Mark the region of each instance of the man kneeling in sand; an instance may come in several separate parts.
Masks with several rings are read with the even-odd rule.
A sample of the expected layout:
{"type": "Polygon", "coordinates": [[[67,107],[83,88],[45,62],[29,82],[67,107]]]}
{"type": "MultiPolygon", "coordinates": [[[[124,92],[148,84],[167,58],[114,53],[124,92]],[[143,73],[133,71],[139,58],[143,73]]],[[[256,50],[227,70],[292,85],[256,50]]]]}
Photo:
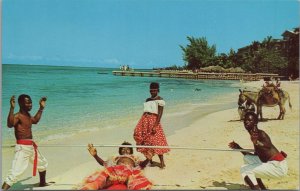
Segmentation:
{"type": "MultiPolygon", "coordinates": [[[[262,182],[261,178],[281,178],[287,175],[288,168],[286,159],[286,155],[283,151],[279,152],[276,147],[272,144],[271,140],[267,133],[257,128],[258,118],[256,114],[252,112],[248,112],[245,116],[244,121],[244,125],[246,129],[249,133],[254,146],[254,154],[247,152],[241,152],[244,156],[244,164],[241,168],[241,173],[244,180],[253,190],[265,190],[266,188],[262,182]]],[[[233,141],[229,143],[229,147],[233,149],[243,149],[239,145],[233,141]]]]}
{"type": "MultiPolygon", "coordinates": [[[[119,147],[119,156],[115,157],[111,160],[105,161],[98,156],[96,148],[92,144],[88,144],[88,149],[90,153],[100,165],[105,167],[105,169],[99,172],[96,172],[89,176],[85,179],[83,185],[79,190],[96,190],[100,189],[121,190],[136,190],[147,189],[147,190],[151,188],[152,184],[147,178],[142,175],[141,169],[145,167],[145,166],[148,161],[144,162],[140,162],[133,154],[133,148],[127,147],[119,147]]],[[[131,145],[129,142],[125,142],[121,145],[131,145]]]]}

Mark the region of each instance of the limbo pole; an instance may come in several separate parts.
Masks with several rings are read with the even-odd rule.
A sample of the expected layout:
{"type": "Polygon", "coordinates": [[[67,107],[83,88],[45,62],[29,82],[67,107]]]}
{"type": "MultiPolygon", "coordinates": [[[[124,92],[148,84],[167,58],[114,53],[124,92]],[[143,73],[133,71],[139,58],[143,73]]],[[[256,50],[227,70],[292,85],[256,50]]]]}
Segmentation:
{"type": "MultiPolygon", "coordinates": [[[[245,152],[254,152],[254,149],[228,149],[210,148],[191,147],[181,146],[155,146],[137,145],[114,145],[106,144],[108,145],[102,144],[93,144],[94,147],[119,147],[138,148],[151,148],[166,149],[185,150],[193,150],[212,151],[226,151],[245,152]]],[[[56,144],[49,144],[41,145],[43,144],[37,146],[40,147],[87,147],[87,145],[77,145],[71,144],[73,145],[63,144],[64,145],[56,144]]],[[[16,145],[2,145],[2,148],[6,148],[13,147],[16,145]]]]}

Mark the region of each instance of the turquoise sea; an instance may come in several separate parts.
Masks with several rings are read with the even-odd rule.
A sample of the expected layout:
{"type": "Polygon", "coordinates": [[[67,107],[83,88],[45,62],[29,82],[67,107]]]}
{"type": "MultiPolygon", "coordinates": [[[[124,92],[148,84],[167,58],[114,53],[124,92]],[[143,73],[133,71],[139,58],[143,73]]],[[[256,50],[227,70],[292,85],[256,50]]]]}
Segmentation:
{"type": "MultiPolygon", "coordinates": [[[[201,116],[213,111],[235,107],[238,99],[232,96],[233,92],[238,92],[238,81],[210,80],[196,80],[150,77],[136,77],[114,76],[111,71],[119,69],[107,68],[75,67],[63,66],[14,65],[3,64],[2,69],[2,144],[13,144],[15,140],[13,129],[6,128],[6,121],[10,105],[9,100],[12,95],[18,96],[24,93],[31,96],[33,103],[33,108],[30,114],[34,115],[39,107],[39,100],[41,96],[47,96],[48,100],[41,120],[38,125],[33,125],[33,131],[34,139],[38,141],[58,139],[83,131],[92,131],[104,128],[125,128],[134,126],[142,113],[143,107],[143,103],[149,95],[149,84],[154,81],[160,83],[160,94],[166,102],[163,120],[170,120],[169,124],[177,123],[177,126],[185,126],[195,117],[201,116]],[[185,112],[190,119],[172,121],[179,115],[183,116],[185,112]]],[[[19,110],[18,104],[16,104],[15,113],[19,110]]],[[[172,130],[165,130],[169,134],[172,130]]]]}

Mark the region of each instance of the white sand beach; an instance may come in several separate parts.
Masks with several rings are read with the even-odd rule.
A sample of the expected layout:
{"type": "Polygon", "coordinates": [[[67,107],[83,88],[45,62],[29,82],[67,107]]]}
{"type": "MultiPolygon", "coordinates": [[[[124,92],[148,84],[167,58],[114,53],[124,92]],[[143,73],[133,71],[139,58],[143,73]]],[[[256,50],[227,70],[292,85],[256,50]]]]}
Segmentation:
{"type": "MultiPolygon", "coordinates": [[[[165,155],[166,169],[161,169],[154,167],[146,167],[144,173],[154,184],[153,189],[157,190],[168,189],[177,190],[192,189],[232,190],[243,189],[248,189],[244,184],[239,172],[240,167],[242,164],[242,153],[231,151],[222,151],[208,150],[204,151],[186,150],[172,150],[169,154],[165,155]]],[[[267,132],[271,138],[274,145],[280,150],[285,151],[288,155],[289,172],[287,177],[279,180],[263,180],[266,185],[269,189],[284,189],[299,190],[299,81],[290,82],[284,81],[281,83],[283,89],[289,92],[293,108],[291,111],[286,103],[286,114],[284,120],[275,120],[279,113],[279,107],[263,107],[264,118],[269,119],[258,124],[259,128],[267,132]]],[[[248,133],[244,128],[243,124],[239,119],[237,108],[227,110],[219,111],[200,118],[187,127],[182,128],[178,130],[173,134],[167,137],[169,145],[174,146],[186,146],[203,148],[222,149],[228,149],[228,143],[233,140],[245,148],[253,148],[248,133]]],[[[34,187],[34,183],[38,183],[38,177],[31,178],[31,170],[32,166],[29,166],[21,181],[13,187],[17,189],[56,190],[71,190],[87,176],[96,170],[102,168],[89,154],[85,147],[59,148],[45,147],[41,147],[40,150],[45,155],[49,162],[47,173],[48,181],[55,181],[55,184],[44,188],[34,187]]],[[[97,132],[84,132],[72,137],[39,144],[61,144],[96,143],[100,142],[104,143],[119,144],[125,140],[134,143],[132,136],[134,125],[131,129],[124,129],[113,132],[108,129],[101,131],[101,141],[97,132]]],[[[10,167],[13,156],[12,150],[6,149],[2,149],[2,179],[5,177],[10,167]]],[[[117,154],[117,148],[97,148],[100,156],[104,159],[117,154]]],[[[251,82],[244,85],[251,87],[260,87],[262,82],[251,82]]],[[[237,100],[239,91],[233,99],[237,100]]],[[[159,160],[156,155],[153,160],[159,160]]],[[[136,152],[138,154],[143,160],[143,156],[136,152]]]]}

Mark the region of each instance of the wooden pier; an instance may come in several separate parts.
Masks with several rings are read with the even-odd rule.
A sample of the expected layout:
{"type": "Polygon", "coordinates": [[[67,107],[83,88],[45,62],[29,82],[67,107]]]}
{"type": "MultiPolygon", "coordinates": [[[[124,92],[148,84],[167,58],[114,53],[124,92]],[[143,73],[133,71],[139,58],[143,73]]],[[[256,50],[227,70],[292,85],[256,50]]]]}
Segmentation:
{"type": "Polygon", "coordinates": [[[252,73],[213,73],[203,72],[193,73],[194,72],[169,71],[171,72],[165,71],[141,72],[135,71],[113,71],[111,72],[115,75],[122,76],[127,76],[148,77],[156,77],[175,78],[196,79],[204,79],[225,80],[236,80],[251,81],[255,81],[263,79],[265,77],[272,77],[274,78],[279,77],[278,74],[260,73],[250,74],[252,73]]]}

